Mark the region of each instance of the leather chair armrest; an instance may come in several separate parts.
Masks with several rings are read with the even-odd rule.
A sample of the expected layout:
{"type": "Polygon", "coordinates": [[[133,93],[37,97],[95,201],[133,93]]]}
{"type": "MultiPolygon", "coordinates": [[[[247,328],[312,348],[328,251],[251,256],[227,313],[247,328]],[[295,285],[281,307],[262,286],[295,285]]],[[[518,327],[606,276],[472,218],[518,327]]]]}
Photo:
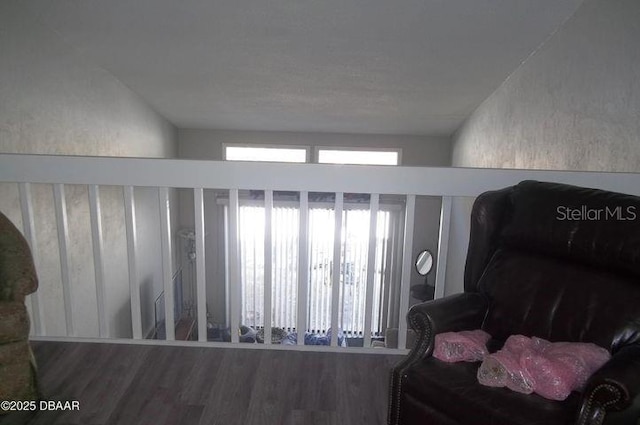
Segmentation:
{"type": "Polygon", "coordinates": [[[416,305],[411,308],[407,316],[408,323],[418,334],[417,341],[408,355],[392,369],[391,373],[389,397],[388,424],[397,425],[400,419],[400,403],[402,391],[402,380],[408,369],[433,353],[435,334],[445,332],[478,329],[482,324],[488,308],[488,300],[479,293],[462,293],[416,305]]]}
{"type": "Polygon", "coordinates": [[[640,407],[636,401],[640,398],[640,345],[636,344],[621,348],[610,360],[589,379],[581,402],[577,424],[605,424],[628,423],[626,419],[616,420],[616,417],[622,417],[616,413],[628,409],[636,410],[623,415],[625,419],[629,414],[637,419],[640,415],[640,407]],[[608,418],[608,412],[613,414],[608,418]]]}
{"type": "Polygon", "coordinates": [[[416,305],[411,308],[407,316],[409,324],[419,336],[414,349],[417,358],[424,358],[432,353],[436,334],[446,332],[479,329],[487,312],[488,302],[485,297],[478,293],[462,293],[416,305]]]}

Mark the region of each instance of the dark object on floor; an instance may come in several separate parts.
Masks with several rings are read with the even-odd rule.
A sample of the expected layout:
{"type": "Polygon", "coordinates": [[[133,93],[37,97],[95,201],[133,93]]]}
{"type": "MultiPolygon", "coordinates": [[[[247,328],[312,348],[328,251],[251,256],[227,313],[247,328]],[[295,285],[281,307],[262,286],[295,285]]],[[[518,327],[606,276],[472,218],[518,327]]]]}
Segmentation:
{"type": "MultiPolygon", "coordinates": [[[[231,342],[231,335],[230,328],[212,328],[208,329],[208,341],[225,342],[231,342]]],[[[256,330],[250,327],[243,325],[241,325],[239,329],[239,343],[256,343],[256,330]]]]}
{"type": "Polygon", "coordinates": [[[640,197],[559,184],[525,181],[515,186],[482,194],[477,198],[472,211],[470,240],[465,271],[465,292],[414,306],[408,314],[408,321],[419,336],[414,350],[392,371],[389,416],[389,424],[496,425],[636,424],[640,416],[640,197]],[[564,401],[550,401],[539,396],[515,393],[505,389],[484,387],[477,382],[476,375],[480,363],[449,364],[437,361],[432,356],[435,333],[482,328],[493,336],[488,348],[495,352],[512,333],[539,337],[554,341],[591,342],[610,350],[613,358],[590,378],[583,393],[574,392],[564,401]]]}
{"type": "MultiPolygon", "coordinates": [[[[0,213],[0,401],[18,401],[35,400],[37,396],[37,388],[35,374],[35,365],[28,341],[30,323],[25,304],[25,296],[37,290],[38,282],[30,250],[26,240],[6,216],[0,213]]],[[[0,408],[0,414],[7,413],[0,408]]]]}
{"type": "MultiPolygon", "coordinates": [[[[281,328],[277,327],[273,327],[271,330],[271,344],[280,344],[287,336],[287,331],[281,328]]],[[[255,338],[258,343],[264,343],[264,328],[260,328],[256,333],[255,338]]]]}
{"type": "MultiPolygon", "coordinates": [[[[305,332],[304,337],[304,345],[312,345],[331,346],[331,341],[332,331],[330,327],[325,335],[312,333],[308,332],[305,332]]],[[[292,332],[287,334],[285,338],[280,341],[284,345],[297,345],[297,332],[292,332]]],[[[341,347],[346,347],[348,346],[347,342],[349,338],[345,338],[344,334],[340,329],[338,332],[338,338],[337,345],[341,347]]],[[[352,338],[352,340],[356,340],[356,338],[352,338]]]]}

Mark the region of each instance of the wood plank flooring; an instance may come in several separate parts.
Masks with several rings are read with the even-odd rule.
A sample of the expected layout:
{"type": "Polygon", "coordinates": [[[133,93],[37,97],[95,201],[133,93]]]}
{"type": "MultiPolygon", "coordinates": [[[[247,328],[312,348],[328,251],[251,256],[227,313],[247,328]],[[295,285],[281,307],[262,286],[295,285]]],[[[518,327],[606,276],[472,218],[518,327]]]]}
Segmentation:
{"type": "Polygon", "coordinates": [[[11,414],[0,418],[0,425],[226,425],[327,425],[386,424],[389,373],[392,365],[401,360],[401,356],[391,355],[325,353],[228,348],[171,347],[81,343],[32,342],[38,364],[40,385],[44,400],[80,401],[80,411],[40,411],[34,414],[11,414]]]}

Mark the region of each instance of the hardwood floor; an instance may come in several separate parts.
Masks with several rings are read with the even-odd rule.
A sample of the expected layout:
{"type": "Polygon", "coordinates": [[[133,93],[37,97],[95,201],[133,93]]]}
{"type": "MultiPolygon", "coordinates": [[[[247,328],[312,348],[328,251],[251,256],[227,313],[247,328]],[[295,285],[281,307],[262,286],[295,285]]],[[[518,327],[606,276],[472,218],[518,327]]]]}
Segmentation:
{"type": "Polygon", "coordinates": [[[389,371],[392,365],[400,360],[401,356],[383,355],[298,352],[293,351],[146,346],[109,344],[33,342],[32,346],[38,363],[40,385],[44,400],[80,401],[80,411],[39,411],[33,415],[12,414],[0,418],[0,425],[216,425],[331,425],[386,424],[389,371]]]}

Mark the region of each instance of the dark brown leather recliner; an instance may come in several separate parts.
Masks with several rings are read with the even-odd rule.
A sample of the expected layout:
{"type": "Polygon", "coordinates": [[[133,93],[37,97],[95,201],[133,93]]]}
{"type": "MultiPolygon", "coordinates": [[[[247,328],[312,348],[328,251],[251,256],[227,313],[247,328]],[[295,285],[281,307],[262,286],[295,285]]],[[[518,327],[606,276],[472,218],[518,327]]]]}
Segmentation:
{"type": "Polygon", "coordinates": [[[475,202],[471,218],[471,231],[465,271],[464,293],[417,305],[410,310],[407,318],[410,325],[419,335],[415,348],[392,370],[389,415],[389,424],[452,425],[481,425],[640,424],[640,197],[559,184],[525,181],[515,186],[482,194],[475,202]],[[479,385],[476,376],[479,363],[444,363],[433,358],[434,335],[442,332],[468,330],[482,328],[493,336],[488,348],[493,352],[512,334],[536,336],[553,341],[591,342],[611,350],[612,359],[592,376],[583,392],[574,392],[564,401],[551,401],[534,394],[528,395],[513,392],[505,388],[491,388],[479,385]]]}

